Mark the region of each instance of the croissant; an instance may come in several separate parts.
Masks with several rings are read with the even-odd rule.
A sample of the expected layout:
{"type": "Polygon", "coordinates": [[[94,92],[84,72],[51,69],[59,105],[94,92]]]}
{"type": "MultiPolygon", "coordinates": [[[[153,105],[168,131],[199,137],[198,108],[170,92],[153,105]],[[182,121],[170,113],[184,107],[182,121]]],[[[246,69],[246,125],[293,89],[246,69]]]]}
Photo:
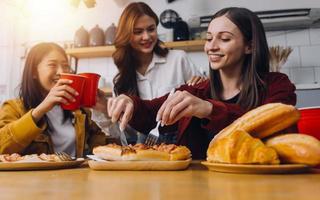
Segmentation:
{"type": "Polygon", "coordinates": [[[208,148],[207,153],[207,159],[209,162],[213,162],[239,164],[279,164],[278,156],[275,150],[269,147],[266,147],[262,141],[258,139],[252,137],[246,132],[242,130],[235,130],[225,137],[221,138],[217,140],[208,148]]]}
{"type": "Polygon", "coordinates": [[[266,141],[266,145],[275,149],[278,154],[282,163],[295,163],[311,165],[312,166],[320,164],[320,141],[313,137],[308,135],[302,134],[286,134],[277,136],[271,138],[266,141]]]}
{"type": "Polygon", "coordinates": [[[226,136],[237,129],[241,129],[247,132],[251,135],[256,138],[264,138],[284,129],[297,122],[300,118],[300,114],[298,110],[293,106],[280,103],[270,103],[258,107],[246,113],[231,124],[219,132],[211,142],[209,146],[211,146],[213,142],[219,138],[222,138],[226,136]]]}

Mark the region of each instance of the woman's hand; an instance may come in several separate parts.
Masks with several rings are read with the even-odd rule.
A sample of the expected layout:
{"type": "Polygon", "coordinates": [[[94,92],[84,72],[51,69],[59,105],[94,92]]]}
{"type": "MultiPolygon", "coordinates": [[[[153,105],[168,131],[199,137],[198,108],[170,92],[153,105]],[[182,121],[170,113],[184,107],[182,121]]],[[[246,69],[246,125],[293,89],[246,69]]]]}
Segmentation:
{"type": "Polygon", "coordinates": [[[32,115],[35,121],[37,122],[49,111],[56,105],[63,103],[64,104],[69,104],[69,102],[74,102],[75,100],[74,96],[78,96],[79,95],[77,91],[68,85],[72,83],[72,80],[63,79],[59,79],[57,83],[52,87],[47,95],[43,101],[33,110],[32,115]]]}
{"type": "Polygon", "coordinates": [[[198,76],[194,76],[189,80],[188,79],[187,83],[189,86],[193,86],[202,82],[208,79],[207,77],[198,76]]]}
{"type": "Polygon", "coordinates": [[[124,130],[128,123],[131,119],[133,114],[134,106],[133,102],[131,98],[125,95],[120,95],[117,97],[108,99],[108,108],[107,106],[108,113],[111,118],[111,120],[113,123],[117,121],[120,121],[120,130],[124,130]]]}
{"type": "Polygon", "coordinates": [[[212,111],[212,104],[209,102],[201,99],[193,95],[186,91],[176,91],[175,93],[166,100],[160,108],[157,114],[157,120],[161,120],[161,124],[164,125],[169,125],[173,124],[177,121],[183,117],[187,117],[194,116],[200,118],[204,118],[208,116],[209,116],[212,111]]]}

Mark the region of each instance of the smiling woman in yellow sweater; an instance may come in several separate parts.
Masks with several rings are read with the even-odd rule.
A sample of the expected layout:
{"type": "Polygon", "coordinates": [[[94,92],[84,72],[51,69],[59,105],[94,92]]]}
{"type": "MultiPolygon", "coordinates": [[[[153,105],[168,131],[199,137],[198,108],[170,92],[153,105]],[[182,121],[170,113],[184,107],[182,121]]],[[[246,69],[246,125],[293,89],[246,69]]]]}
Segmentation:
{"type": "Polygon", "coordinates": [[[1,107],[0,112],[0,154],[11,153],[31,154],[32,153],[52,153],[58,151],[63,151],[73,156],[81,157],[85,154],[90,152],[94,146],[105,144],[106,140],[105,134],[99,129],[95,123],[90,120],[90,112],[82,108],[71,112],[71,111],[62,110],[60,104],[74,101],[74,96],[79,94],[69,86],[71,80],[60,79],[60,73],[71,73],[72,71],[68,63],[68,60],[64,50],[58,45],[54,43],[40,43],[32,48],[29,53],[26,60],[21,83],[20,88],[19,98],[6,101],[1,107]]]}

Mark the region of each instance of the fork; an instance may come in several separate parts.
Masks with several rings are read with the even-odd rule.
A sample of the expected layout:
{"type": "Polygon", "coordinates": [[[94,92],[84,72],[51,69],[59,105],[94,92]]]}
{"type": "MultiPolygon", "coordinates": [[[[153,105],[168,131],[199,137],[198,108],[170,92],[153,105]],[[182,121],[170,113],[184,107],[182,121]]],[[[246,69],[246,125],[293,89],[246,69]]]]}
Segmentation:
{"type": "MultiPolygon", "coordinates": [[[[146,139],[144,144],[149,146],[153,146],[153,145],[157,144],[157,143],[159,136],[159,126],[161,122],[161,121],[160,119],[157,123],[156,127],[150,131],[146,139]]],[[[173,95],[174,91],[175,93],[175,88],[173,88],[170,92],[168,96],[168,98],[173,95]]]]}
{"type": "Polygon", "coordinates": [[[76,159],[73,158],[68,154],[64,152],[55,152],[55,155],[58,156],[61,161],[73,161],[76,159]]]}

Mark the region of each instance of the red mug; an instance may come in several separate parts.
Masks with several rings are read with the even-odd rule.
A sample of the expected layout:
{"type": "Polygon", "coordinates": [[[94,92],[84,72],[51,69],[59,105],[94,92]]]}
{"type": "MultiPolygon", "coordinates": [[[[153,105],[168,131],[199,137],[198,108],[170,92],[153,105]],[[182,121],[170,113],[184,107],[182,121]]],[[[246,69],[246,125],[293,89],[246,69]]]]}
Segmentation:
{"type": "Polygon", "coordinates": [[[95,105],[96,103],[96,99],[98,88],[98,84],[100,77],[100,75],[95,73],[81,73],[77,74],[80,75],[84,77],[86,77],[86,79],[83,91],[82,90],[81,106],[87,107],[91,107],[95,105]]]}
{"type": "Polygon", "coordinates": [[[301,116],[298,122],[298,129],[300,133],[307,134],[312,136],[320,140],[320,107],[307,107],[305,108],[301,108],[299,109],[301,116]]]}
{"type": "Polygon", "coordinates": [[[79,95],[78,96],[74,96],[75,100],[74,102],[70,101],[69,100],[69,104],[61,104],[61,107],[65,110],[75,110],[80,108],[81,102],[81,98],[83,91],[84,86],[86,78],[86,77],[75,74],[63,73],[60,74],[60,79],[66,79],[74,81],[70,84],[68,85],[77,91],[79,95]]]}

